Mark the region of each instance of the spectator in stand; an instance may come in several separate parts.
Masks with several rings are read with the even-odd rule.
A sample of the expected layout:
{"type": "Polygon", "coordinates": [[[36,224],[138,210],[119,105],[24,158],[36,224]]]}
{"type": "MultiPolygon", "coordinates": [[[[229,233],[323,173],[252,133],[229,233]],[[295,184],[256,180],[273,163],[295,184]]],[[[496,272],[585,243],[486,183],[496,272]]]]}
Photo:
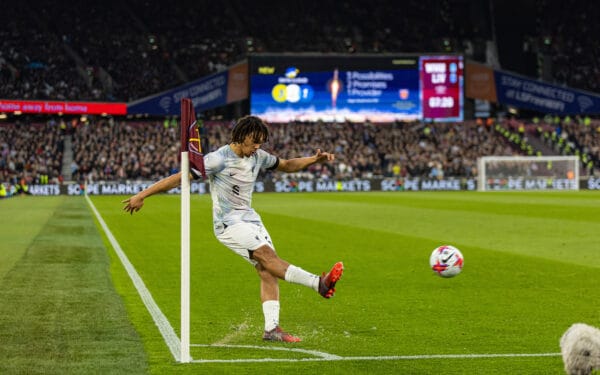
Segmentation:
{"type": "Polygon", "coordinates": [[[76,180],[92,182],[118,180],[149,180],[156,179],[166,176],[172,166],[177,163],[178,136],[176,128],[165,128],[160,121],[146,123],[136,122],[114,122],[102,119],[96,123],[90,123],[78,127],[73,139],[73,148],[74,160],[78,167],[74,176],[76,180]]]}
{"type": "Polygon", "coordinates": [[[9,191],[4,183],[0,182],[0,199],[6,198],[10,197],[9,192],[9,191]]]}
{"type": "Polygon", "coordinates": [[[598,35],[600,31],[600,26],[595,18],[598,13],[598,4],[594,2],[584,2],[573,0],[568,0],[557,3],[546,0],[540,0],[538,10],[539,14],[537,22],[539,29],[539,36],[536,41],[541,54],[547,56],[552,59],[552,73],[554,80],[558,83],[581,89],[596,92],[600,92],[600,63],[595,52],[600,50],[600,42],[595,38],[586,38],[585,35],[598,35]]]}
{"type": "Polygon", "coordinates": [[[399,8],[392,3],[376,6],[365,0],[352,3],[323,2],[313,3],[291,3],[279,12],[272,12],[272,3],[262,0],[250,4],[236,0],[224,4],[212,1],[186,1],[176,7],[162,0],[150,2],[139,0],[117,1],[111,0],[87,6],[85,16],[76,8],[59,2],[50,7],[38,0],[26,2],[11,2],[0,14],[0,97],[14,99],[41,99],[131,101],[163,91],[222,70],[255,52],[320,52],[324,53],[391,52],[461,52],[464,39],[471,39],[478,35],[488,35],[489,31],[468,29],[469,9],[459,0],[449,0],[441,5],[433,0],[407,0],[399,8]],[[281,32],[302,27],[303,33],[281,32]],[[29,9],[41,9],[33,13],[29,9]]]}
{"type": "Polygon", "coordinates": [[[16,186],[23,178],[28,185],[39,184],[58,183],[60,180],[64,142],[61,130],[54,122],[50,121],[44,124],[36,123],[30,124],[21,122],[4,124],[0,123],[0,181],[6,181],[16,186]]]}
{"type": "MultiPolygon", "coordinates": [[[[310,151],[300,148],[305,144],[318,141],[334,150],[340,162],[337,170],[329,171],[337,178],[355,178],[392,177],[394,165],[407,177],[429,177],[432,167],[436,167],[436,178],[442,170],[445,176],[473,177],[476,173],[476,158],[483,155],[510,155],[517,153],[503,137],[487,126],[478,126],[473,122],[443,124],[436,124],[426,127],[420,122],[406,124],[402,123],[386,124],[357,123],[311,124],[296,123],[288,124],[272,124],[274,148],[282,149],[287,158],[293,155],[304,155],[310,151]]],[[[313,176],[319,178],[320,171],[313,176]]]]}
{"type": "MultiPolygon", "coordinates": [[[[270,124],[271,138],[264,148],[281,150],[280,157],[291,158],[311,155],[312,151],[306,148],[306,144],[318,144],[335,152],[340,163],[312,166],[305,171],[285,176],[275,173],[267,174],[267,178],[312,179],[335,179],[401,177],[437,178],[446,177],[475,177],[477,157],[484,155],[510,155],[521,152],[491,126],[478,125],[474,122],[426,124],[420,122],[383,124],[361,123],[314,123],[293,122],[281,124],[270,124]]],[[[69,128],[70,122],[50,121],[46,124],[0,124],[0,180],[15,184],[24,176],[30,184],[43,182],[56,183],[61,180],[63,134],[72,128],[73,163],[69,166],[74,180],[90,182],[124,180],[156,180],[178,172],[177,152],[179,145],[178,127],[164,126],[162,121],[116,121],[112,119],[100,118],[69,128]]],[[[205,127],[208,151],[213,151],[215,146],[228,141],[232,123],[207,121],[205,127]]],[[[592,152],[598,152],[598,134],[588,130],[583,139],[589,141],[586,147],[592,152]]],[[[579,132],[568,129],[569,135],[576,136],[579,132]]]]}

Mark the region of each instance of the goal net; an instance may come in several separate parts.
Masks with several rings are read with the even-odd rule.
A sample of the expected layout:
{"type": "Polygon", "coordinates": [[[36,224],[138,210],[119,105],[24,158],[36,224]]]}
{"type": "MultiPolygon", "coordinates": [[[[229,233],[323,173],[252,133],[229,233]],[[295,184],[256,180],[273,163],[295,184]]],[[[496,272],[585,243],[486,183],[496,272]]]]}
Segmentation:
{"type": "Polygon", "coordinates": [[[536,157],[514,156],[486,156],[478,159],[478,191],[521,190],[579,190],[579,156],[542,156],[536,157]]]}

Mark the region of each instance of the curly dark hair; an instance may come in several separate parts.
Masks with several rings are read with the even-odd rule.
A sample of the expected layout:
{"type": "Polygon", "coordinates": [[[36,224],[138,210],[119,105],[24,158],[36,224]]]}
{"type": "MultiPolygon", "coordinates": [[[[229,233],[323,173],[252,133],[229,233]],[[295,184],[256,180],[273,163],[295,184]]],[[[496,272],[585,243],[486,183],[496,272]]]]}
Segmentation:
{"type": "Polygon", "coordinates": [[[269,138],[269,131],[265,123],[259,117],[248,115],[238,119],[231,133],[233,143],[243,143],[247,136],[251,136],[252,141],[259,144],[267,142],[269,138]]]}

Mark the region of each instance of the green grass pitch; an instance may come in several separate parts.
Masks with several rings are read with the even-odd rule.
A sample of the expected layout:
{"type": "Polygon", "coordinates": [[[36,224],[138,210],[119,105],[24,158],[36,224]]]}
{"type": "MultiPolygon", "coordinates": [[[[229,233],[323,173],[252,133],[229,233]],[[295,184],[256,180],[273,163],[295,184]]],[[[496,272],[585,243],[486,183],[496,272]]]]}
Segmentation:
{"type": "MultiPolygon", "coordinates": [[[[225,360],[221,362],[177,364],[106,237],[83,197],[18,197],[0,202],[4,219],[0,233],[0,373],[273,373],[295,372],[299,373],[454,374],[564,374],[558,339],[571,324],[579,321],[600,327],[600,249],[597,238],[600,221],[600,192],[579,192],[476,193],[472,192],[255,194],[253,204],[262,217],[281,257],[316,274],[325,271],[336,261],[343,260],[346,270],[333,299],[326,300],[304,287],[281,282],[281,326],[303,338],[304,342],[293,345],[261,342],[263,324],[258,277],[251,266],[216,241],[212,233],[210,196],[192,196],[191,332],[193,360],[225,360]],[[464,272],[452,279],[439,278],[428,267],[430,251],[442,244],[456,245],[465,255],[464,272]],[[338,360],[317,357],[307,351],[333,356],[338,360]]],[[[121,196],[94,196],[90,198],[177,334],[179,330],[180,264],[179,196],[160,195],[147,199],[143,209],[132,216],[122,211],[121,196]]]]}

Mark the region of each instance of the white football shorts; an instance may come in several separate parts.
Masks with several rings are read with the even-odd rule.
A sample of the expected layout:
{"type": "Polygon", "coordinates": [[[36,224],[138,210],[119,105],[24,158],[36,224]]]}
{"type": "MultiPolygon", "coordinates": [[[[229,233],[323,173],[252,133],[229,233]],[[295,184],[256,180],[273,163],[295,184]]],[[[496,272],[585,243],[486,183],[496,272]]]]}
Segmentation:
{"type": "Polygon", "coordinates": [[[269,234],[264,226],[260,224],[242,222],[229,226],[216,236],[219,241],[227,247],[255,266],[258,262],[250,258],[250,252],[255,250],[264,245],[268,245],[272,248],[275,249],[269,234]]]}

